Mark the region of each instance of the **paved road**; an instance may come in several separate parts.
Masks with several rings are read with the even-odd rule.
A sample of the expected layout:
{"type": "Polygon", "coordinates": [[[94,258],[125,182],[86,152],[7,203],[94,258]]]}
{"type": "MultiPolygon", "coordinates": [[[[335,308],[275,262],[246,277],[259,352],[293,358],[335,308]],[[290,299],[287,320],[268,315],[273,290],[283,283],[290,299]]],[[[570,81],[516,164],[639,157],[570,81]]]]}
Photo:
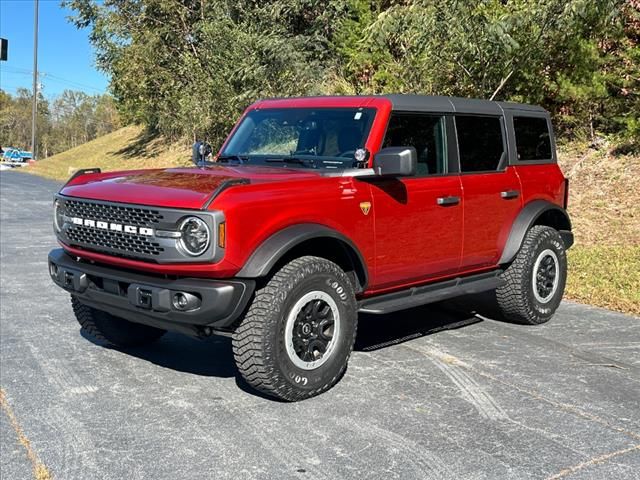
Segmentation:
{"type": "MultiPolygon", "coordinates": [[[[55,183],[17,172],[1,172],[1,265],[0,384],[30,447],[56,479],[237,479],[360,479],[637,478],[640,471],[640,319],[566,302],[549,325],[525,328],[488,319],[493,309],[491,298],[472,298],[383,317],[361,317],[357,344],[346,376],[338,386],[322,396],[296,404],[278,403],[253,394],[238,378],[228,339],[195,340],[170,333],[152,348],[120,351],[95,344],[81,334],[65,294],[50,283],[46,267],[46,254],[54,244],[50,212],[55,183]],[[485,316],[473,315],[474,307],[485,316]]],[[[32,478],[32,465],[6,415],[0,415],[2,479],[32,478]]]]}

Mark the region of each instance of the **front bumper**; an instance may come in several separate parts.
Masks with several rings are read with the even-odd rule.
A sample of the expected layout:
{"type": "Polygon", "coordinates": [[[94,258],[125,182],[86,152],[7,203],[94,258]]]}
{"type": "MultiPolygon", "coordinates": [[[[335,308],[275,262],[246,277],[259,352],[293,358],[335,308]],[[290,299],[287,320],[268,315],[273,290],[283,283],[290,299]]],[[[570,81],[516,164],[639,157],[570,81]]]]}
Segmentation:
{"type": "Polygon", "coordinates": [[[56,284],[78,298],[84,304],[134,322],[155,326],[160,328],[198,335],[207,327],[223,330],[229,328],[245,309],[254,291],[255,285],[254,280],[210,280],[191,278],[172,279],[161,277],[141,274],[79,261],[69,255],[62,249],[54,249],[49,254],[48,259],[50,275],[56,284]],[[189,301],[187,306],[188,310],[179,310],[174,301],[176,294],[184,294],[189,301]]]}

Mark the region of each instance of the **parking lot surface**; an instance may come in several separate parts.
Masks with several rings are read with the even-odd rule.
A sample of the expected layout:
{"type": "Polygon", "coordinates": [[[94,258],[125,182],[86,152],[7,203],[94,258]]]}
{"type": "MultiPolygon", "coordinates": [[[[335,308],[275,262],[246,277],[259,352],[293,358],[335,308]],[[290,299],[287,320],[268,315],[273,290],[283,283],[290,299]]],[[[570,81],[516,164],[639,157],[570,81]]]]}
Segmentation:
{"type": "Polygon", "coordinates": [[[497,321],[491,296],[472,297],[381,317],[361,315],[357,343],[346,375],[334,389],[318,397],[294,404],[276,402],[253,393],[239,378],[232,359],[230,340],[222,337],[201,341],[170,333],[154,346],[123,351],[107,348],[84,337],[73,315],[68,296],[48,279],[46,253],[56,245],[51,226],[52,195],[60,185],[22,172],[1,172],[0,285],[0,385],[6,400],[0,419],[2,479],[33,478],[32,463],[18,435],[28,439],[31,450],[56,479],[413,479],[638,478],[640,467],[640,319],[565,301],[550,324],[536,327],[517,326],[497,321]],[[10,423],[6,408],[10,408],[18,424],[10,423]]]}

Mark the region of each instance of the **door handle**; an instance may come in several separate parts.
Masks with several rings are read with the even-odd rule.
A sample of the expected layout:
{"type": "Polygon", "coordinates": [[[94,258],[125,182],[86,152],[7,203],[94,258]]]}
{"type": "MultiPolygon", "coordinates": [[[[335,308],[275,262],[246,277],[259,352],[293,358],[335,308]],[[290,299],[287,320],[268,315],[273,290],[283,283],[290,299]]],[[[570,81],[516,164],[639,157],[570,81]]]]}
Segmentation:
{"type": "Polygon", "coordinates": [[[520,192],[517,190],[508,190],[506,191],[502,191],[500,195],[501,195],[501,198],[506,199],[511,199],[516,198],[518,197],[520,192]]]}
{"type": "Polygon", "coordinates": [[[449,206],[456,205],[460,203],[460,197],[456,196],[449,196],[445,197],[441,197],[437,198],[437,204],[440,206],[449,206]]]}

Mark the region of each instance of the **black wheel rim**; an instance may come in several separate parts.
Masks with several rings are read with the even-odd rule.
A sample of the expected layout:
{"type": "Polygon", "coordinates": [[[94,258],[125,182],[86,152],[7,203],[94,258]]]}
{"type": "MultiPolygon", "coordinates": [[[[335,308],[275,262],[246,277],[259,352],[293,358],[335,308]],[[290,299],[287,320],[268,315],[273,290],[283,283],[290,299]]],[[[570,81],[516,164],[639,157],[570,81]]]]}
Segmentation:
{"type": "Polygon", "coordinates": [[[538,264],[538,267],[535,273],[535,287],[539,297],[543,299],[549,298],[554,292],[556,284],[556,278],[558,274],[557,269],[557,263],[552,255],[547,254],[541,258],[538,264]]]}
{"type": "Polygon", "coordinates": [[[293,327],[293,348],[297,356],[304,362],[315,362],[322,359],[327,351],[329,345],[333,338],[335,321],[333,316],[333,312],[328,303],[321,299],[314,299],[304,305],[296,317],[293,327]]]}

